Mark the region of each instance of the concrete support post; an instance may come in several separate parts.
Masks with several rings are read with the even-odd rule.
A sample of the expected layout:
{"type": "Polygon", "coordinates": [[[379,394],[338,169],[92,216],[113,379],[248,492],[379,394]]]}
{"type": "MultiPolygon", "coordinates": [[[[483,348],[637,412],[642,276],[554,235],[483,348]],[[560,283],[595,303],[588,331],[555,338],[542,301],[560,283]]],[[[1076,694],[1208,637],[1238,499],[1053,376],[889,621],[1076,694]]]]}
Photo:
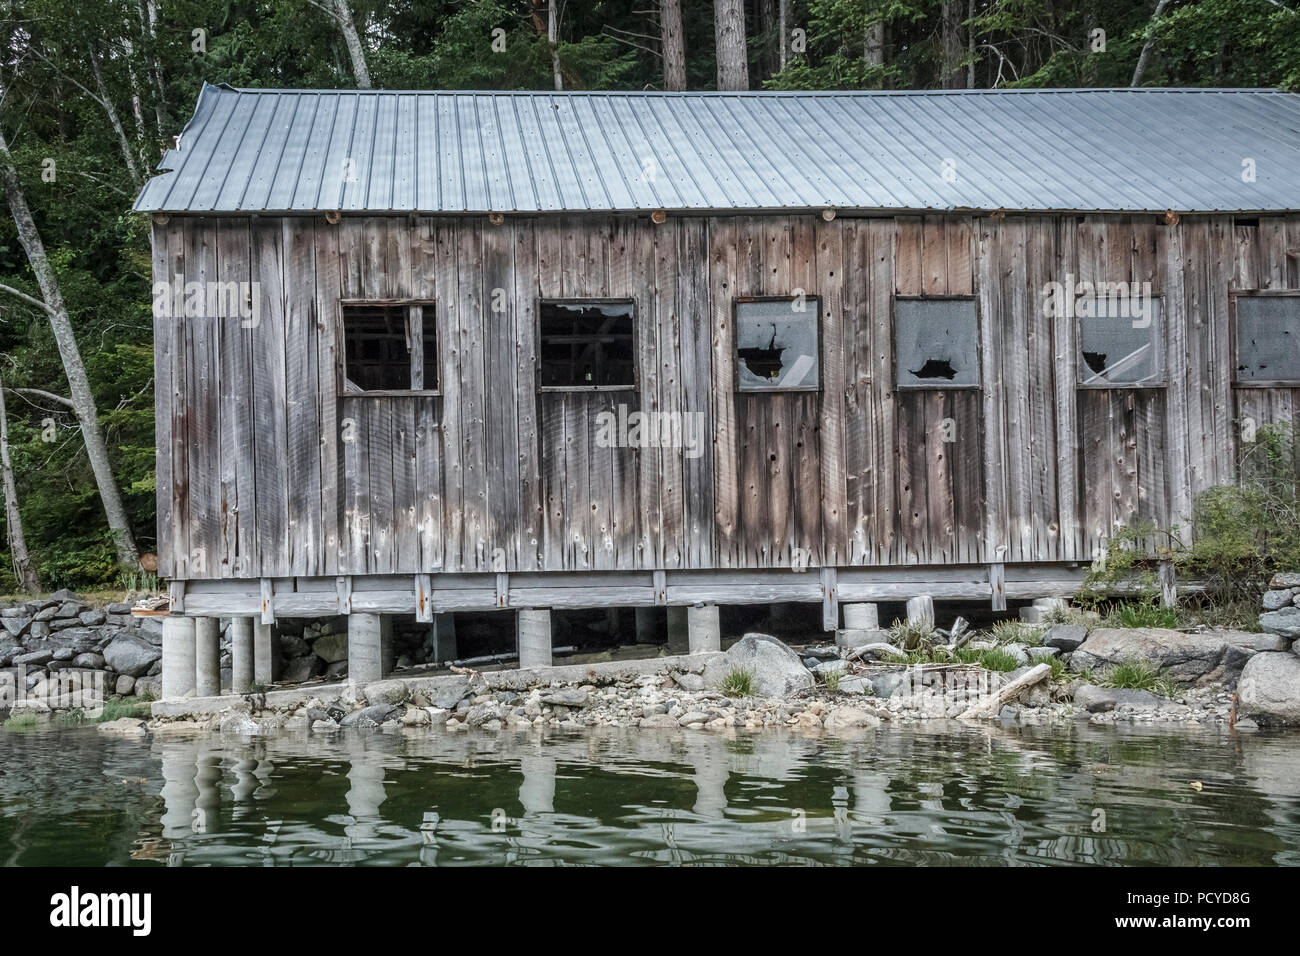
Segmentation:
{"type": "Polygon", "coordinates": [[[254,660],[254,681],[258,684],[265,686],[271,685],[274,680],[274,644],[272,630],[272,625],[254,621],[254,636],[253,640],[254,660]]]}
{"type": "Polygon", "coordinates": [[[162,695],[165,700],[186,696],[194,693],[196,680],[195,645],[195,619],[181,616],[164,617],[162,628],[162,695]]]}
{"type": "Polygon", "coordinates": [[[196,692],[199,697],[217,696],[221,693],[220,678],[220,632],[219,619],[212,617],[198,617],[195,621],[196,692]]]}
{"type": "Polygon", "coordinates": [[[518,611],[517,631],[519,666],[523,668],[550,666],[552,661],[551,613],[549,609],[527,609],[518,611]]]}
{"type": "Polygon", "coordinates": [[[855,603],[843,605],[844,630],[873,630],[879,628],[878,615],[878,606],[874,603],[855,603]]]}
{"type": "Polygon", "coordinates": [[[432,624],[432,633],[434,654],[433,659],[438,663],[455,660],[459,655],[454,614],[450,613],[434,614],[432,624]]]}
{"type": "Polygon", "coordinates": [[[634,611],[635,615],[635,644],[651,644],[660,642],[660,636],[662,616],[661,610],[656,607],[636,607],[634,611]]]}
{"type": "Polygon", "coordinates": [[[354,612],[348,616],[348,672],[350,681],[361,686],[381,679],[387,673],[384,669],[386,656],[391,656],[391,622],[386,619],[386,615],[354,612]],[[389,650],[385,653],[384,644],[390,644],[389,650]]]}
{"type": "Polygon", "coordinates": [[[232,694],[246,694],[250,692],[254,681],[254,625],[252,617],[236,617],[231,621],[232,694]]]}
{"type": "Polygon", "coordinates": [[[688,608],[684,606],[668,606],[667,610],[667,639],[670,652],[677,654],[683,654],[689,652],[688,621],[688,608]]]}
{"type": "Polygon", "coordinates": [[[716,605],[689,606],[687,613],[689,653],[694,654],[720,650],[720,608],[716,605]]]}

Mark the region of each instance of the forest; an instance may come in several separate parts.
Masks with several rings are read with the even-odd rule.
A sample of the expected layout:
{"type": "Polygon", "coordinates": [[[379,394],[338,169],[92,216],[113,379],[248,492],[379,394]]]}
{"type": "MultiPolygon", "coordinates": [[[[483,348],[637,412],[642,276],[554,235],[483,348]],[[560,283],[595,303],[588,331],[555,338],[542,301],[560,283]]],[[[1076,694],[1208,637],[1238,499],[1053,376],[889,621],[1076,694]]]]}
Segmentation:
{"type": "Polygon", "coordinates": [[[977,89],[1024,87],[1271,87],[1300,91],[1300,0],[597,0],[585,3],[515,0],[0,0],[4,48],[0,72],[0,172],[8,215],[0,216],[0,451],[6,531],[0,569],[0,593],[60,589],[129,589],[150,584],[155,537],[151,286],[147,220],[129,210],[134,197],[189,117],[203,82],[287,88],[626,90],[977,89]]]}

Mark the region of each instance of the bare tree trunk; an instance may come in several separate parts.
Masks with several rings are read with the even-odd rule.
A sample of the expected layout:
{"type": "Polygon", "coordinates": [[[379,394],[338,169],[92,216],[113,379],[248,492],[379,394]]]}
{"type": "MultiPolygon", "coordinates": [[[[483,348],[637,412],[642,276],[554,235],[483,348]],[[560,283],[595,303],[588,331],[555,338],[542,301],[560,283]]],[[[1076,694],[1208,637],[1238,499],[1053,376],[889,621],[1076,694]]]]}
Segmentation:
{"type": "Polygon", "coordinates": [[[788,61],[789,49],[789,8],[790,0],[779,0],[778,16],[780,36],[779,49],[779,66],[781,70],[785,69],[788,61]]]}
{"type": "Polygon", "coordinates": [[[7,418],[2,382],[0,382],[0,471],[2,478],[7,532],[7,536],[16,575],[24,593],[35,594],[42,590],[40,581],[27,549],[9,452],[7,418]]]}
{"type": "Polygon", "coordinates": [[[943,89],[965,88],[965,76],[960,67],[963,50],[961,35],[962,5],[960,0],[943,0],[941,11],[941,29],[942,59],[940,73],[940,79],[943,89]]]}
{"type": "Polygon", "coordinates": [[[129,141],[105,84],[97,53],[92,44],[89,50],[89,57],[98,92],[98,96],[116,136],[130,177],[137,190],[142,184],[142,179],[129,141]]]}
{"type": "Polygon", "coordinates": [[[547,36],[551,55],[554,89],[561,92],[564,88],[558,53],[558,0],[548,0],[548,11],[547,36]]]}
{"type": "Polygon", "coordinates": [[[974,26],[975,14],[975,0],[969,0],[967,10],[967,66],[966,89],[976,89],[976,39],[974,26]]]}
{"type": "Polygon", "coordinates": [[[743,0],[715,0],[715,39],[718,89],[742,91],[749,89],[745,18],[743,0]]]}
{"type": "Polygon", "coordinates": [[[165,113],[167,105],[161,65],[156,54],[156,33],[157,9],[154,0],[138,0],[138,9],[144,34],[147,38],[151,77],[155,88],[155,120],[159,137],[164,136],[165,122],[165,113]]]}
{"type": "MultiPolygon", "coordinates": [[[[878,68],[884,66],[885,28],[885,24],[882,22],[868,26],[864,46],[864,62],[868,69],[878,68]]],[[[877,87],[884,85],[878,82],[877,87]]]]}
{"type": "MultiPolygon", "coordinates": [[[[85,445],[110,530],[113,536],[119,563],[128,570],[140,570],[139,554],[116,479],[113,473],[106,443],[99,424],[95,402],[61,291],[50,265],[38,230],[25,199],[4,135],[0,130],[0,174],[19,237],[41,290],[44,303],[70,388],[70,394],[81,428],[85,445]]],[[[0,83],[0,100],[4,98],[5,88],[0,83]]]]}
{"type": "Polygon", "coordinates": [[[132,94],[132,106],[137,138],[143,142],[146,138],[142,104],[143,103],[138,78],[132,60],[134,53],[134,48],[129,38],[123,38],[123,44],[126,56],[125,60],[132,94]]]}
{"type": "Polygon", "coordinates": [[[661,0],[660,9],[660,27],[662,51],[664,86],[668,91],[684,91],[686,87],[686,78],[684,36],[681,7],[681,0],[661,0]]]}
{"type": "MultiPolygon", "coordinates": [[[[1131,87],[1137,87],[1141,85],[1143,77],[1155,48],[1155,37],[1153,33],[1148,37],[1140,53],[1131,82],[1131,87]]],[[[1151,19],[1149,29],[1153,29],[1170,0],[1158,0],[1157,4],[1151,19]]]]}
{"type": "Polygon", "coordinates": [[[334,15],[345,40],[357,85],[361,89],[372,89],[372,83],[363,48],[350,7],[349,0],[334,0],[334,15]]]}

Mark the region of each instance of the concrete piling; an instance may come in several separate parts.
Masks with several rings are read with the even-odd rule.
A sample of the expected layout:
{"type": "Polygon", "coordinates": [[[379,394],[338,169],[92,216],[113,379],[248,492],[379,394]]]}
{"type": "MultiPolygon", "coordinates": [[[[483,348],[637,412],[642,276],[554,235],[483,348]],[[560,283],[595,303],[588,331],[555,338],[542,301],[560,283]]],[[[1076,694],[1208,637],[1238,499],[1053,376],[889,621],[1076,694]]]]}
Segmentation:
{"type": "Polygon", "coordinates": [[[221,694],[220,677],[220,633],[219,620],[214,617],[200,617],[195,619],[195,657],[196,669],[195,686],[197,696],[217,696],[221,694]]]}
{"type": "Polygon", "coordinates": [[[524,668],[550,666],[552,661],[551,613],[549,609],[527,609],[518,611],[517,632],[519,667],[524,668]]]}
{"type": "Polygon", "coordinates": [[[162,695],[164,699],[180,698],[192,694],[196,687],[195,636],[195,623],[193,618],[178,616],[170,616],[163,619],[162,628],[162,695]]]}

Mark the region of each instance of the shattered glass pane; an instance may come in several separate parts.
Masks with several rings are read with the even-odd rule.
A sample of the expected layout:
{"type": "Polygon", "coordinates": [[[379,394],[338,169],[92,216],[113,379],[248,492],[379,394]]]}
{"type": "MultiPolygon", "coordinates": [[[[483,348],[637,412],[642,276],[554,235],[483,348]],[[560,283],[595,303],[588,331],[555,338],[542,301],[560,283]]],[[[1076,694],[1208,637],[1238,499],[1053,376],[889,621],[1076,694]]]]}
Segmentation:
{"type": "Polygon", "coordinates": [[[1095,307],[1089,307],[1089,300],[1081,300],[1078,305],[1080,356],[1078,373],[1080,383],[1086,385],[1118,385],[1135,386],[1159,384],[1162,380],[1161,339],[1162,299],[1144,298],[1140,308],[1108,309],[1100,299],[1095,307]]]}
{"type": "Polygon", "coordinates": [[[819,387],[819,358],[818,345],[819,303],[811,298],[769,301],[738,302],[736,306],[738,388],[743,391],[783,389],[815,389],[819,387]]]}
{"type": "Polygon", "coordinates": [[[900,299],[895,299],[895,382],[901,387],[979,386],[979,371],[978,324],[975,300],[971,299],[900,299]]]}
{"type": "Polygon", "coordinates": [[[1240,382],[1287,382],[1300,381],[1300,296],[1238,296],[1235,300],[1237,355],[1236,379],[1240,382]]]}

